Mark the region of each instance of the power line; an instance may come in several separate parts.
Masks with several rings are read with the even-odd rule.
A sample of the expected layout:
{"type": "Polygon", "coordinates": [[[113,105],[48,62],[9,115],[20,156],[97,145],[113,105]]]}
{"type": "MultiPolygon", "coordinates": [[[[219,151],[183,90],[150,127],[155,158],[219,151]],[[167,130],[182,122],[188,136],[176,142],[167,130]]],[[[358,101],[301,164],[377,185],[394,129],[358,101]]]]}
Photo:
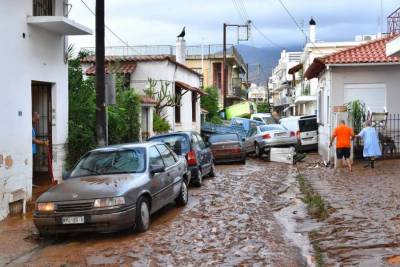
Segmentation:
{"type": "Polygon", "coordinates": [[[296,20],[289,10],[283,2],[284,1],[280,0],[279,1],[281,5],[297,27],[300,31],[305,37],[306,38],[306,42],[309,41],[315,49],[321,53],[323,53],[319,49],[315,44],[315,43],[311,41],[307,34],[296,20]]]}
{"type": "MultiPolygon", "coordinates": [[[[115,33],[111,28],[106,25],[105,24],[105,28],[115,37],[122,43],[126,46],[129,46],[128,42],[123,40],[120,36],[115,33]]],[[[95,16],[96,16],[95,12],[86,4],[84,0],[80,0],[89,11],[95,16]]],[[[138,54],[142,54],[140,52],[135,49],[134,49],[138,54]]]]}

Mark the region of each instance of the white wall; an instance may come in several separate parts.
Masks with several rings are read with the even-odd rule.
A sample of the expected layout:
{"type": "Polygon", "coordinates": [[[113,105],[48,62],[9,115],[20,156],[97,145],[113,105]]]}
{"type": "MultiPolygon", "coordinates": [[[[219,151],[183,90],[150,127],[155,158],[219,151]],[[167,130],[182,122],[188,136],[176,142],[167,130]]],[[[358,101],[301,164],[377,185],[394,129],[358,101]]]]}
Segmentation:
{"type": "MultiPolygon", "coordinates": [[[[147,85],[148,78],[159,81],[161,80],[170,82],[169,89],[170,93],[174,94],[174,82],[179,81],[185,83],[194,87],[199,88],[200,84],[200,80],[199,76],[167,60],[163,61],[156,61],[138,62],[135,70],[131,77],[131,86],[136,89],[142,94],[147,85]]],[[[171,107],[167,108],[165,115],[173,130],[174,131],[187,131],[194,130],[200,132],[200,100],[197,101],[196,105],[196,122],[192,123],[192,109],[191,92],[188,92],[183,95],[181,105],[181,123],[177,124],[175,122],[175,109],[171,107]]],[[[160,86],[160,82],[158,82],[158,86],[160,86]]]]}
{"type": "MultiPolygon", "coordinates": [[[[327,145],[329,141],[329,137],[333,129],[335,119],[332,110],[332,106],[339,106],[344,104],[344,90],[345,84],[386,84],[386,105],[388,113],[400,113],[400,106],[398,102],[400,98],[400,92],[399,88],[400,80],[400,64],[387,66],[353,66],[331,67],[321,76],[319,84],[323,87],[323,100],[320,107],[323,111],[323,119],[319,134],[320,138],[320,154],[327,156],[327,145]],[[329,107],[327,107],[328,96],[329,98],[329,107]]],[[[340,119],[348,120],[344,115],[340,115],[340,119]]]]}
{"type": "Polygon", "coordinates": [[[53,139],[54,151],[53,151],[55,175],[59,180],[61,176],[62,162],[64,155],[64,145],[67,135],[68,103],[68,94],[67,67],[63,59],[63,37],[28,25],[26,21],[28,15],[32,15],[32,0],[2,0],[0,8],[0,30],[2,34],[2,42],[0,42],[0,48],[2,52],[2,63],[0,67],[0,80],[2,81],[0,103],[0,157],[4,158],[2,163],[0,160],[0,220],[8,214],[8,203],[13,192],[22,189],[27,200],[31,198],[32,186],[32,158],[31,81],[40,81],[52,83],[52,99],[55,116],[53,120],[53,139]],[[12,165],[7,167],[4,162],[5,157],[12,160],[12,165]],[[19,112],[23,113],[19,117],[19,112]]]}

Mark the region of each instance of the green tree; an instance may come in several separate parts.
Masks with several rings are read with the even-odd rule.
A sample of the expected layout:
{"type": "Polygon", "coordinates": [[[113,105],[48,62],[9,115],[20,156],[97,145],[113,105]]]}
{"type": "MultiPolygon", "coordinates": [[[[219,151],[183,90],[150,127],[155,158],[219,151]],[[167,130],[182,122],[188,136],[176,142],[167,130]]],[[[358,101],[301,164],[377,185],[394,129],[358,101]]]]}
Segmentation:
{"type": "Polygon", "coordinates": [[[219,108],[218,97],[218,89],[214,87],[206,87],[205,90],[206,95],[202,96],[201,99],[201,108],[202,108],[208,111],[207,117],[207,121],[210,121],[216,123],[221,122],[221,120],[218,115],[219,108]]]}
{"type": "Polygon", "coordinates": [[[259,102],[261,103],[257,103],[257,112],[260,113],[266,113],[270,112],[270,108],[268,104],[268,102],[259,102]]]}
{"type": "Polygon", "coordinates": [[[153,115],[153,128],[154,132],[158,133],[162,133],[167,132],[172,129],[171,128],[171,127],[167,120],[159,115],[155,112],[153,115]]]}

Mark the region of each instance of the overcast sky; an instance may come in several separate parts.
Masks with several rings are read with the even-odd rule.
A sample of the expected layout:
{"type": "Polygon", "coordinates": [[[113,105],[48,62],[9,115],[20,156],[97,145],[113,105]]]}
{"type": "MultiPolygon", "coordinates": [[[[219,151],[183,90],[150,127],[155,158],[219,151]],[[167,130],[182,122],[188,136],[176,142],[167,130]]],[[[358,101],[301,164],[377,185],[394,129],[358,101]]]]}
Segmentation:
{"type": "MultiPolygon", "coordinates": [[[[280,47],[301,46],[304,42],[304,36],[297,27],[283,8],[278,0],[117,0],[105,0],[106,4],[105,19],[106,25],[131,45],[174,44],[178,33],[186,26],[186,40],[188,44],[203,44],[222,43],[222,22],[235,23],[243,23],[246,18],[250,18],[262,33],[280,47]],[[248,15],[241,15],[235,5],[242,2],[248,15]]],[[[362,34],[375,34],[380,31],[379,19],[381,11],[381,2],[383,2],[383,28],[386,32],[386,16],[400,6],[400,1],[395,0],[282,0],[299,24],[308,32],[308,22],[311,16],[315,19],[317,26],[317,41],[353,40],[355,35],[362,34]]],[[[95,18],[80,0],[68,0],[72,6],[70,18],[94,30],[95,18]]],[[[252,29],[251,40],[242,43],[259,47],[274,46],[256,30],[252,29]]],[[[75,43],[75,47],[94,46],[94,36],[80,36],[78,37],[70,37],[70,42],[75,43]]],[[[123,44],[108,31],[106,31],[106,46],[123,44]]],[[[237,38],[236,30],[229,30],[228,35],[228,43],[235,43],[237,38]]],[[[83,0],[91,9],[95,10],[95,0],[83,0]]]]}

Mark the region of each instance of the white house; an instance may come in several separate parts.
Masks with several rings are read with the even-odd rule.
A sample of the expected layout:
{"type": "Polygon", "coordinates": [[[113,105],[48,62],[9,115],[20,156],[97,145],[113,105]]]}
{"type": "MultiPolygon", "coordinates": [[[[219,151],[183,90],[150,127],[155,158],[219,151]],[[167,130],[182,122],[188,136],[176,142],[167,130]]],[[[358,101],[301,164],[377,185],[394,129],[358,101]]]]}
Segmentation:
{"type": "Polygon", "coordinates": [[[292,76],[288,72],[289,69],[296,65],[300,63],[301,52],[287,52],[286,50],[282,50],[280,58],[277,66],[273,70],[272,75],[269,79],[269,89],[272,95],[273,103],[273,110],[276,111],[282,115],[294,115],[293,109],[294,105],[291,89],[292,80],[292,76]]]}
{"type": "Polygon", "coordinates": [[[32,152],[32,112],[40,112],[40,124],[35,127],[38,138],[49,139],[51,153],[55,179],[61,179],[64,159],[64,145],[66,141],[68,130],[68,92],[67,41],[66,36],[75,35],[92,34],[91,30],[67,18],[68,3],[64,0],[2,0],[0,10],[0,30],[2,34],[2,41],[0,45],[2,53],[2,63],[0,69],[0,76],[2,81],[0,103],[0,122],[1,126],[0,139],[0,220],[9,214],[10,210],[19,212],[21,208],[25,209],[25,203],[32,197],[32,183],[38,184],[49,182],[49,166],[47,158],[47,149],[39,147],[38,152],[34,158],[32,152]]]}
{"type": "Polygon", "coordinates": [[[303,80],[303,73],[313,62],[314,58],[322,57],[338,51],[352,47],[368,41],[366,40],[376,39],[377,35],[370,35],[356,36],[355,41],[327,42],[318,41],[316,38],[316,23],[314,19],[311,19],[309,23],[309,39],[305,46],[301,56],[299,64],[296,65],[289,69],[289,74],[296,75],[296,81],[299,80],[294,86],[293,90],[295,91],[294,95],[295,111],[295,115],[308,115],[317,113],[318,79],[308,80],[303,80]]]}
{"type": "MultiPolygon", "coordinates": [[[[200,132],[200,96],[204,94],[200,89],[201,75],[185,65],[185,49],[184,40],[180,39],[177,45],[177,52],[176,61],[172,56],[156,55],[122,56],[106,56],[106,65],[113,64],[115,72],[125,75],[130,84],[130,87],[135,89],[143,96],[145,91],[149,86],[149,78],[157,83],[156,87],[159,91],[162,85],[168,84],[168,92],[172,95],[181,94],[181,102],[179,107],[166,107],[163,114],[169,123],[173,131],[196,131],[200,132]]],[[[142,97],[142,140],[154,134],[152,124],[154,100],[142,97]],[[147,105],[144,105],[143,99],[147,99],[147,105]]],[[[86,75],[95,75],[95,56],[90,56],[83,59],[83,69],[86,75]]]]}
{"type": "MultiPolygon", "coordinates": [[[[337,118],[332,110],[334,106],[341,106],[351,101],[357,100],[361,100],[372,112],[385,110],[390,113],[400,113],[400,104],[399,106],[400,92],[399,88],[400,80],[400,57],[386,55],[386,44],[393,40],[396,36],[389,36],[340,51],[321,58],[316,58],[304,73],[305,77],[310,80],[318,80],[318,119],[320,123],[319,132],[319,151],[324,159],[328,159],[328,147],[329,137],[337,122],[337,118]]],[[[347,119],[346,113],[343,115],[347,119]]]]}
{"type": "Polygon", "coordinates": [[[266,87],[262,86],[258,86],[255,84],[253,82],[248,90],[248,98],[249,100],[257,103],[258,102],[267,102],[268,100],[268,91],[266,87]]]}

